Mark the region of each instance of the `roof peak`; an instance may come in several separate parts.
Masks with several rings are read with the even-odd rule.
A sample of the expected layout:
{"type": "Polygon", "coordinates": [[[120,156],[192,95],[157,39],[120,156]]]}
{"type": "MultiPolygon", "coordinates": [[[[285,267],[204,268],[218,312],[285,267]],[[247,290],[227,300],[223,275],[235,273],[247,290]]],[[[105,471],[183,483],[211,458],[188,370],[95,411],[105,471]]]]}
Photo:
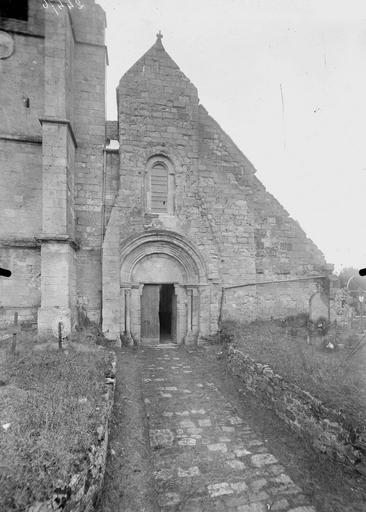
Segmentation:
{"type": "MultiPolygon", "coordinates": [[[[162,39],[163,35],[160,29],[156,35],[156,41],[138,60],[135,64],[124,73],[119,83],[136,80],[151,80],[151,78],[164,81],[165,86],[166,84],[166,79],[169,78],[186,82],[190,82],[173,59],[169,55],[162,43],[162,39]]],[[[197,96],[197,90],[191,83],[191,87],[195,90],[191,93],[197,96]]]]}
{"type": "Polygon", "coordinates": [[[161,31],[160,29],[159,31],[156,35],[156,40],[155,45],[160,47],[163,48],[162,40],[163,36],[162,32],[161,31]]]}

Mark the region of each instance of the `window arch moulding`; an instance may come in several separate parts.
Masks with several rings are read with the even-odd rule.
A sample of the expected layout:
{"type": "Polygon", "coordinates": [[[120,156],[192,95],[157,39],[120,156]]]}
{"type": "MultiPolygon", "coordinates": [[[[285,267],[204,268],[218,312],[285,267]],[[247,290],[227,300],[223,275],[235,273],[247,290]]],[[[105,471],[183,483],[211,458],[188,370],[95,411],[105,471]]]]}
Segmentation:
{"type": "Polygon", "coordinates": [[[173,215],[175,211],[175,170],[173,164],[166,156],[160,155],[155,155],[148,160],[145,171],[144,190],[145,188],[145,209],[147,213],[160,214],[168,214],[173,215]]]}

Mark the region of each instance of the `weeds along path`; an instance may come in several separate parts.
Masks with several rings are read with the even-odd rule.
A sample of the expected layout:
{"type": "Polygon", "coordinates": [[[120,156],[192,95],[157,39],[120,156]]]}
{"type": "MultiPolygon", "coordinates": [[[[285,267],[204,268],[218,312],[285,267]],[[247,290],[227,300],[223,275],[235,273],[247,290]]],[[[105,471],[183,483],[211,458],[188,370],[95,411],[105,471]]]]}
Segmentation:
{"type": "Polygon", "coordinates": [[[128,349],[117,349],[117,366],[115,398],[110,434],[106,469],[103,489],[97,508],[97,512],[155,512],[159,510],[155,503],[151,455],[148,440],[146,420],[141,384],[143,368],[141,358],[138,352],[128,349]]]}

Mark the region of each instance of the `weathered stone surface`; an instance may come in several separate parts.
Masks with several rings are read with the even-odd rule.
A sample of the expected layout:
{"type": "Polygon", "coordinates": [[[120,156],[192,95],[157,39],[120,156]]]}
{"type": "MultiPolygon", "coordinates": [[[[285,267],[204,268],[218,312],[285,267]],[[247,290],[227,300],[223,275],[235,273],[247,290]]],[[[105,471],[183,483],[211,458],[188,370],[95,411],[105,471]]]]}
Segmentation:
{"type": "Polygon", "coordinates": [[[153,449],[157,449],[165,447],[169,447],[172,446],[174,439],[174,434],[168,429],[161,429],[157,430],[149,430],[150,444],[152,448],[153,449]]]}
{"type": "Polygon", "coordinates": [[[10,289],[2,298],[0,323],[14,307],[19,309],[19,321],[37,323],[37,310],[41,307],[39,314],[39,330],[44,333],[52,333],[52,325],[59,307],[74,329],[77,320],[77,308],[85,305],[89,319],[99,321],[101,308],[101,260],[103,164],[103,150],[105,139],[105,118],[104,79],[105,75],[104,14],[92,1],[85,0],[82,11],[64,8],[56,15],[52,8],[47,9],[37,0],[29,0],[29,16],[27,21],[2,18],[0,24],[2,29],[10,31],[15,44],[15,52],[2,62],[3,85],[0,92],[0,101],[2,106],[0,142],[0,167],[3,175],[0,190],[1,213],[0,244],[6,244],[8,253],[2,263],[13,271],[13,279],[3,284],[10,289]],[[19,273],[15,262],[25,258],[27,262],[19,273]],[[51,254],[47,249],[55,241],[58,254],[51,254]],[[78,237],[80,249],[77,258],[73,248],[78,237]],[[75,38],[81,43],[86,40],[94,45],[75,44],[75,38]]]}
{"type": "MultiPolygon", "coordinates": [[[[103,330],[110,340],[119,340],[122,334],[131,343],[141,341],[141,294],[144,283],[175,283],[176,322],[172,336],[179,343],[194,344],[203,336],[216,332],[222,303],[222,317],[248,319],[278,317],[307,311],[309,298],[323,279],[311,277],[330,273],[322,254],[255,176],[256,170],[199,102],[197,90],[164,49],[160,38],[121,78],[118,88],[118,121],[105,121],[105,73],[106,51],[104,44],[105,12],[92,0],[84,0],[82,9],[45,9],[40,0],[29,0],[29,20],[23,21],[1,18],[0,27],[14,43],[14,52],[2,61],[0,160],[2,175],[0,190],[1,214],[0,243],[7,249],[2,255],[2,265],[13,270],[13,277],[5,283],[6,292],[1,299],[1,323],[5,323],[16,306],[20,309],[20,321],[38,322],[39,331],[48,335],[58,314],[74,329],[83,315],[98,323],[103,319],[103,330]],[[250,283],[254,285],[226,290],[222,302],[219,285],[227,287],[250,283]],[[154,164],[160,163],[161,176],[153,175],[154,164]],[[300,278],[308,277],[308,281],[272,282],[300,278]],[[154,196],[161,209],[153,208],[154,196]]],[[[182,372],[191,375],[192,370],[186,367],[182,372]]]]}
{"type": "Polygon", "coordinates": [[[287,510],[289,506],[289,502],[285,498],[281,498],[273,503],[272,507],[271,507],[274,512],[278,512],[287,510]]]}
{"type": "Polygon", "coordinates": [[[233,491],[229,483],[225,482],[221,482],[223,483],[212,484],[208,485],[208,490],[209,494],[211,497],[215,497],[232,494],[234,492],[233,491]]]}
{"type": "Polygon", "coordinates": [[[199,468],[196,466],[192,466],[194,467],[191,467],[186,470],[182,469],[183,468],[178,468],[178,476],[183,478],[184,477],[191,477],[198,476],[200,473],[199,468]]]}
{"type": "Polygon", "coordinates": [[[238,460],[232,459],[225,462],[233,469],[240,471],[246,468],[246,465],[242,462],[238,460]]]}
{"type": "Polygon", "coordinates": [[[207,445],[208,450],[210,451],[226,453],[227,451],[227,447],[225,443],[214,443],[216,444],[211,444],[207,445]]]}
{"type": "Polygon", "coordinates": [[[302,507],[298,507],[290,509],[288,512],[315,512],[315,509],[313,507],[305,506],[300,506],[302,507]]]}
{"type": "Polygon", "coordinates": [[[149,347],[138,353],[146,378],[143,384],[143,396],[149,396],[149,402],[146,406],[148,429],[174,433],[177,439],[172,446],[162,446],[152,454],[158,501],[162,510],[171,510],[179,503],[178,507],[189,512],[201,512],[205,510],[235,512],[241,511],[254,512],[272,510],[283,512],[309,503],[302,493],[301,489],[296,486],[283,468],[259,440],[245,421],[245,417],[238,414],[214,383],[205,382],[202,388],[195,385],[201,376],[201,364],[198,359],[187,352],[173,347],[168,351],[184,364],[172,369],[170,363],[171,358],[161,358],[161,349],[149,347]],[[165,401],[160,398],[160,383],[151,379],[153,374],[163,376],[169,386],[176,386],[178,391],[165,401]],[[194,438],[189,432],[195,428],[189,425],[198,423],[200,415],[204,415],[205,425],[201,427],[202,432],[194,438]],[[186,375],[182,366],[188,363],[192,366],[192,374],[186,375]],[[193,393],[186,395],[182,390],[187,388],[193,393]],[[226,442],[221,441],[224,430],[226,442]],[[166,410],[173,414],[165,415],[166,410]],[[262,453],[264,447],[266,452],[262,453]]]}
{"type": "Polygon", "coordinates": [[[265,504],[259,503],[253,503],[249,505],[243,505],[238,507],[238,512],[265,512],[268,510],[265,504]]]}
{"type": "Polygon", "coordinates": [[[267,453],[263,454],[252,455],[252,462],[255,466],[259,467],[263,467],[264,465],[276,463],[278,462],[276,458],[272,455],[267,453]]]}

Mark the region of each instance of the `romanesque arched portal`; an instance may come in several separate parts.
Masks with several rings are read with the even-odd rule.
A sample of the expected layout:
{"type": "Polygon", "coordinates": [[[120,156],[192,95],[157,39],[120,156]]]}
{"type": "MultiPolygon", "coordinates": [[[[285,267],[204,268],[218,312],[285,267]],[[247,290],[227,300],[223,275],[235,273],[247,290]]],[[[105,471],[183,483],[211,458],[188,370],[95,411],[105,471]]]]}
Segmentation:
{"type": "Polygon", "coordinates": [[[201,297],[205,295],[207,281],[204,261],[193,244],[182,236],[171,231],[150,231],[123,241],[120,253],[121,270],[120,279],[121,330],[144,344],[158,343],[168,340],[178,343],[193,342],[199,336],[201,323],[209,313],[201,297]]]}

